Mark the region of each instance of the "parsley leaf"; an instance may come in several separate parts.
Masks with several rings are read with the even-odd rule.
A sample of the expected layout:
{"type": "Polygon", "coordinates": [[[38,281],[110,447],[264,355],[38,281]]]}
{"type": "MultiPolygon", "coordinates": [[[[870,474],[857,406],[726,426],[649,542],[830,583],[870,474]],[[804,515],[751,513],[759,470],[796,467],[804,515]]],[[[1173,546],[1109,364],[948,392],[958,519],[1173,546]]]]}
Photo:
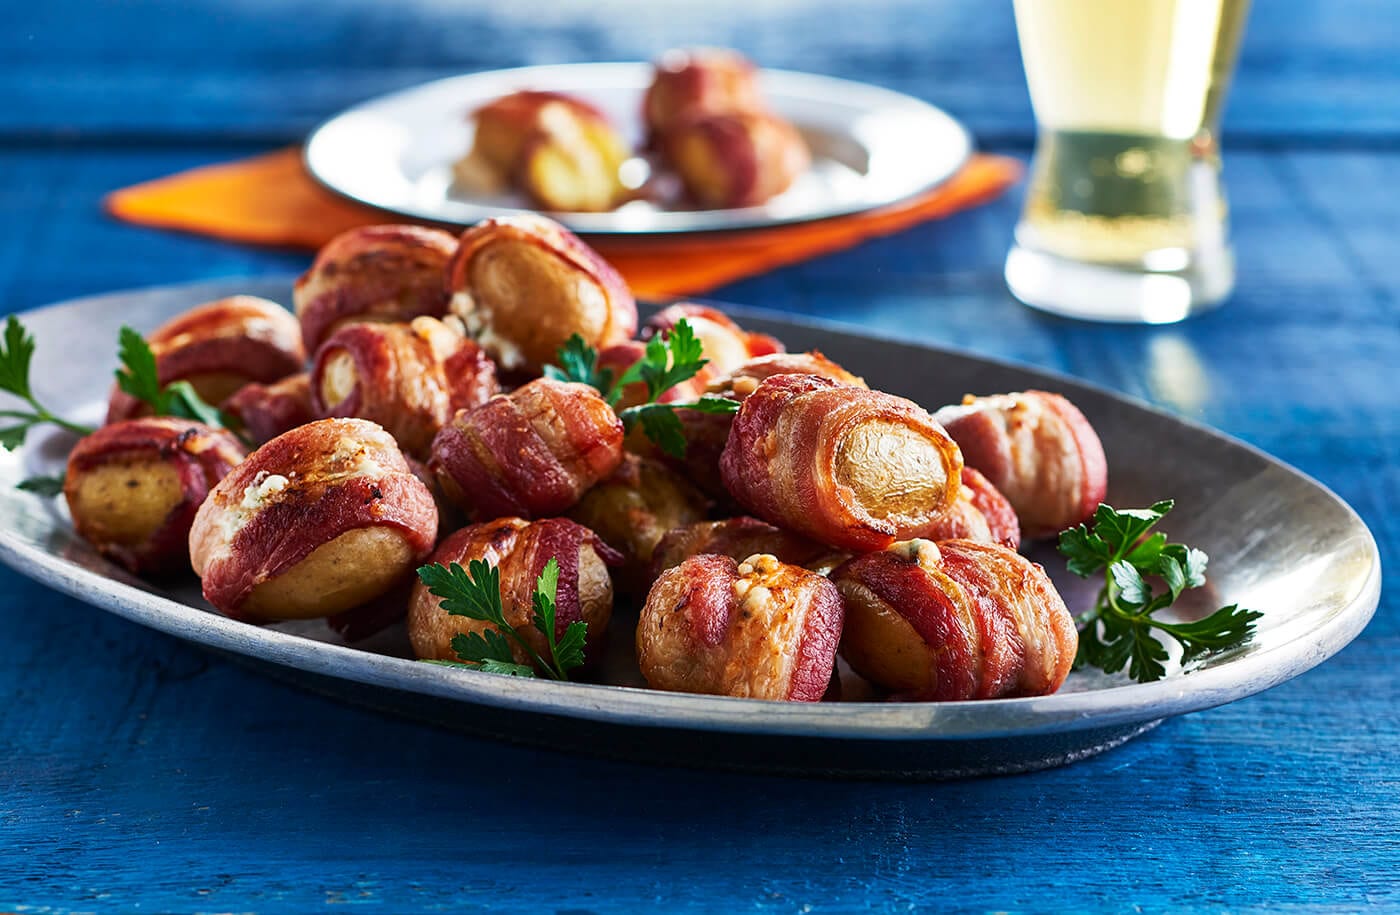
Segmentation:
{"type": "Polygon", "coordinates": [[[598,351],[587,343],[581,335],[575,333],[555,353],[560,365],[545,365],[544,375],[554,380],[587,384],[598,390],[611,405],[615,405],[621,394],[621,386],[614,386],[613,369],[597,367],[598,351]]]}
{"type": "Polygon", "coordinates": [[[29,376],[33,356],[36,346],[34,340],[16,316],[10,315],[7,319],[3,334],[0,338],[0,390],[26,402],[31,410],[0,410],[0,420],[10,420],[14,423],[0,427],[0,449],[13,450],[22,445],[30,428],[45,423],[51,423],[81,436],[91,434],[91,428],[64,420],[42,406],[33,393],[29,376]]]}
{"type": "Polygon", "coordinates": [[[58,476],[39,476],[27,478],[16,484],[16,488],[20,490],[33,493],[40,496],[55,497],[64,491],[65,478],[62,474],[58,476]]]}
{"type": "Polygon", "coordinates": [[[1254,622],[1263,614],[1229,605],[1198,621],[1172,624],[1154,619],[1152,614],[1171,605],[1186,589],[1204,586],[1208,556],[1201,550],[1168,541],[1164,533],[1148,533],[1174,506],[1168,499],[1145,509],[1117,510],[1106,504],[1099,505],[1090,524],[1073,527],[1060,534],[1058,547],[1072,573],[1087,578],[1103,572],[1104,584],[1093,607],[1077,618],[1082,627],[1075,667],[1092,666],[1113,674],[1127,667],[1129,677],[1143,683],[1163,678],[1169,651],[1155,633],[1162,632],[1181,645],[1183,665],[1210,653],[1240,646],[1254,635],[1254,622]],[[1156,575],[1167,587],[1158,595],[1145,578],[1156,575]]]}
{"type": "Polygon", "coordinates": [[[121,390],[148,405],[154,414],[198,421],[214,428],[233,429],[235,425],[226,414],[203,399],[188,381],[178,380],[162,386],[159,379],[156,359],[147,341],[137,332],[128,326],[123,326],[119,333],[119,358],[123,367],[116,372],[117,384],[121,390]]]}
{"type": "Polygon", "coordinates": [[[537,653],[513,626],[507,622],[501,596],[499,569],[483,560],[472,560],[465,571],[458,563],[426,565],[418,569],[418,577],[432,595],[441,598],[440,606],[448,613],[490,623],[495,629],[455,635],[451,641],[453,651],[465,666],[491,673],[533,678],[539,670],[552,679],[567,680],[569,670],[582,664],[587,625],[581,621],[570,624],[562,638],[555,636],[556,611],[555,602],[559,566],[552,557],[546,563],[532,598],[534,610],[532,625],[546,637],[549,660],[537,653]],[[534,665],[517,663],[511,642],[521,649],[534,665]]]}

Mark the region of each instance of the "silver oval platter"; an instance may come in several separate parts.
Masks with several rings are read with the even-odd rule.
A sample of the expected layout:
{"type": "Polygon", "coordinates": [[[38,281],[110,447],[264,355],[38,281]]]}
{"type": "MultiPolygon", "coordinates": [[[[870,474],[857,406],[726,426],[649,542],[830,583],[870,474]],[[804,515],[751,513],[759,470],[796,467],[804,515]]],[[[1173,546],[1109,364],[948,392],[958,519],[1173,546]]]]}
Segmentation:
{"type": "MultiPolygon", "coordinates": [[[[1320,484],[1242,442],[1066,377],[951,350],[883,340],[847,330],[736,308],[729,310],[747,327],[777,335],[795,350],[817,347],[877,387],[934,408],[970,392],[990,393],[1034,387],[1063,392],[1079,405],[1103,438],[1110,466],[1109,502],[1122,507],[1143,506],[1169,494],[1178,504],[1163,526],[1172,537],[1203,548],[1212,556],[1205,602],[1238,604],[1264,612],[1252,643],[1151,684],[1077,671],[1058,694],[1038,698],[946,703],[779,703],[657,692],[630,686],[562,684],[449,669],[410,661],[401,626],[351,648],[320,621],[260,627],[225,619],[202,601],[194,578],[160,587],[137,581],[105,561],[73,534],[62,501],[15,490],[24,476],[60,473],[71,437],[34,434],[20,452],[0,452],[0,558],[19,572],[122,617],[215,650],[316,691],[426,721],[512,741],[645,761],[810,774],[883,777],[946,777],[1022,771],[1064,764],[1113,747],[1171,716],[1229,703],[1295,677],[1336,653],[1364,627],[1378,604],[1381,576],[1377,543],[1354,511],[1320,484]]],[[[290,302],[289,280],[227,280],[113,294],[37,309],[21,316],[38,341],[32,376],[40,399],[70,419],[97,423],[104,412],[121,323],[146,331],[194,304],[241,292],[290,302]]],[[[1030,552],[1050,570],[1071,609],[1082,608],[1093,595],[1047,547],[1030,552]]],[[[637,683],[625,613],[615,619],[609,682],[637,683]]]]}
{"type": "MultiPolygon", "coordinates": [[[[969,135],[955,119],[930,104],[883,88],[828,77],[764,69],[759,82],[770,107],[798,127],[812,151],[813,165],[790,189],[762,206],[715,210],[667,209],[639,200],[607,213],[551,213],[575,232],[599,234],[648,234],[740,229],[819,219],[862,211],[898,202],[944,182],[964,164],[972,150],[969,135]]],[[[307,171],[327,188],[353,200],[402,216],[465,227],[487,217],[526,213],[527,202],[514,194],[474,195],[453,186],[451,166],[472,144],[468,113],[488,101],[522,88],[567,92],[595,105],[610,117],[634,149],[639,145],[641,97],[651,78],[651,65],[638,63],[553,65],[494,71],[442,79],[367,101],[330,119],[315,130],[304,147],[307,171]]]]}

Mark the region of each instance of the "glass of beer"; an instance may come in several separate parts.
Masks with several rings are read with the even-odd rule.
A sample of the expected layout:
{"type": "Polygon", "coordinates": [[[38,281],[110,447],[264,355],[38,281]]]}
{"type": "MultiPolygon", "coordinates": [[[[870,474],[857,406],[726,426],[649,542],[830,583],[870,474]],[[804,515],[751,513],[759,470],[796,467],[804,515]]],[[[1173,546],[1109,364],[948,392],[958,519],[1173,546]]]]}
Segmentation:
{"type": "Polygon", "coordinates": [[[1169,323],[1221,304],[1234,288],[1234,263],[1227,232],[1227,207],[1221,185],[1218,135],[1221,110],[1250,0],[1014,0],[1019,40],[1037,122],[1037,141],[1025,206],[1004,271],[1010,292],[1025,304],[1061,315],[1104,321],[1169,323]]]}

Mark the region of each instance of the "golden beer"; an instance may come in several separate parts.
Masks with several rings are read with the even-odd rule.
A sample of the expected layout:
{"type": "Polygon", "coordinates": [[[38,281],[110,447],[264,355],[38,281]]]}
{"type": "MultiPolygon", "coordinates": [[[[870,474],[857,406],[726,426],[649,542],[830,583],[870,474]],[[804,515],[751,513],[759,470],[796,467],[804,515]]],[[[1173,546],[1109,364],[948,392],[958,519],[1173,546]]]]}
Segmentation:
{"type": "Polygon", "coordinates": [[[1169,321],[1222,301],[1233,287],[1233,264],[1226,237],[1226,207],[1220,186],[1217,138],[1220,111],[1248,9],[1248,0],[1015,0],[1016,23],[1038,127],[1037,147],[1024,212],[1006,268],[1013,294],[1032,305],[1082,317],[1116,320],[1169,321]]]}

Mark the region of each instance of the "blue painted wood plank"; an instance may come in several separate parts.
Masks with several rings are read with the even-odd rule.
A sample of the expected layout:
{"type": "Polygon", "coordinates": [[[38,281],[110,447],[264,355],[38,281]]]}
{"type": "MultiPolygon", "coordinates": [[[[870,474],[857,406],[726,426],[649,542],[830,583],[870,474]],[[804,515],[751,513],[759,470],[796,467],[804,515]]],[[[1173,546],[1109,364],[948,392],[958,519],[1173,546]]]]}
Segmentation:
{"type": "MultiPolygon", "coordinates": [[[[869,0],[860,4],[859,28],[831,28],[829,23],[849,20],[851,6],[842,0],[755,4],[746,0],[662,4],[633,0],[580,4],[525,0],[504,4],[453,4],[422,0],[385,4],[369,0],[258,2],[254,0],[146,0],[94,5],[84,0],[52,0],[0,7],[0,136],[242,136],[273,143],[300,137],[312,124],[353,102],[439,76],[507,66],[593,60],[646,59],[670,45],[707,43],[740,47],[768,66],[817,71],[884,84],[945,106],[986,138],[1029,140],[1032,124],[1009,3],[869,0]]],[[[1400,11],[1386,0],[1268,0],[1252,12],[1227,123],[1227,136],[1235,143],[1395,142],[1400,136],[1400,11]]]]}

